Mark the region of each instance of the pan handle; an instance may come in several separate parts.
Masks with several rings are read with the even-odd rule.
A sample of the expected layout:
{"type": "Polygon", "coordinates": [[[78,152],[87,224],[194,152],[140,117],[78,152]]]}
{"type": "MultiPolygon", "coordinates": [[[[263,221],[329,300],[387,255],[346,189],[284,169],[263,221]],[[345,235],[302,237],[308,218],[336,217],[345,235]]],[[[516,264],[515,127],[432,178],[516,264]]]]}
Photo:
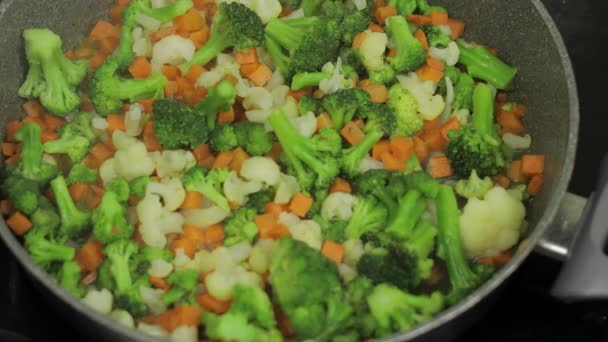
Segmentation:
{"type": "Polygon", "coordinates": [[[604,299],[608,297],[608,255],[604,252],[608,233],[608,156],[603,160],[596,191],[589,200],[576,227],[572,232],[576,232],[572,246],[568,251],[566,260],[552,290],[552,295],[561,299],[570,301],[579,300],[604,299]]]}

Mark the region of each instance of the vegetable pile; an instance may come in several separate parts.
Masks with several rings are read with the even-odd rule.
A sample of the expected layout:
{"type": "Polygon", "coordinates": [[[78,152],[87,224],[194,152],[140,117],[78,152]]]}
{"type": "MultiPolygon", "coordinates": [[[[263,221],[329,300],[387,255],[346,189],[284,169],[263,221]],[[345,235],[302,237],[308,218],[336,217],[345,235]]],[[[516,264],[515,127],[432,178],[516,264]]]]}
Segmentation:
{"type": "Polygon", "coordinates": [[[52,275],[64,289],[101,313],[137,330],[174,341],[222,340],[253,341],[309,340],[322,341],[350,341],[387,336],[411,329],[466,297],[507,262],[525,233],[525,202],[542,190],[544,156],[529,153],[531,141],[522,122],[527,108],[506,98],[517,70],[501,60],[493,49],[463,39],[465,23],[449,16],[447,9],[419,0],[283,0],[216,2],[212,0],[118,0],[109,11],[110,21],[100,20],[76,48],[64,52],[61,38],[47,29],[27,29],[23,33],[29,70],[18,95],[24,98],[25,118],[9,123],[1,152],[6,158],[2,170],[0,207],[10,229],[21,238],[33,261],[52,275]]]}

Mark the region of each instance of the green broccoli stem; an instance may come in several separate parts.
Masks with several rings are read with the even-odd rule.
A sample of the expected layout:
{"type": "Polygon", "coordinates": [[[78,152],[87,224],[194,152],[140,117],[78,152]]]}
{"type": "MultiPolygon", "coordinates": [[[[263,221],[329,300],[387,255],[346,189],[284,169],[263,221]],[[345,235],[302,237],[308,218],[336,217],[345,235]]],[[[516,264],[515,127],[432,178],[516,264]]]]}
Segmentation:
{"type": "Polygon", "coordinates": [[[270,20],[265,29],[266,34],[276,41],[280,45],[292,53],[300,44],[305,35],[304,28],[300,28],[291,26],[287,21],[279,19],[270,20]]]}
{"type": "Polygon", "coordinates": [[[417,7],[416,2],[416,0],[389,0],[387,5],[396,7],[398,15],[409,15],[413,14],[417,7]]]}
{"type": "Polygon", "coordinates": [[[320,19],[316,17],[312,17],[308,16],[310,17],[304,17],[292,19],[284,19],[285,22],[291,27],[304,30],[309,28],[312,25],[316,23],[316,22],[320,19]]]}
{"type": "MultiPolygon", "coordinates": [[[[343,152],[341,159],[342,167],[349,177],[353,177],[361,173],[360,164],[363,159],[369,152],[377,142],[381,140],[384,135],[383,131],[379,129],[368,129],[363,139],[360,143],[345,150],[343,152]]],[[[368,122],[368,126],[372,125],[368,122]]]]}
{"type": "Polygon", "coordinates": [[[61,175],[51,181],[51,187],[54,194],[55,200],[58,207],[61,219],[61,224],[60,231],[69,237],[79,237],[87,227],[89,216],[89,214],[80,211],[76,206],[68,190],[64,177],[61,175]]]}
{"type": "Polygon", "coordinates": [[[182,74],[186,74],[190,70],[192,66],[197,65],[205,65],[215,58],[219,53],[225,49],[230,46],[225,37],[215,34],[210,37],[210,38],[201,49],[198,50],[190,60],[183,64],[179,66],[182,74]]]}
{"type": "Polygon", "coordinates": [[[300,8],[301,7],[302,8],[306,17],[309,17],[313,15],[318,7],[321,5],[322,1],[320,0],[302,0],[300,8]]]}
{"type": "Polygon", "coordinates": [[[40,166],[42,162],[43,147],[41,141],[41,128],[36,124],[29,122],[25,122],[19,129],[15,135],[16,140],[21,141],[21,158],[20,163],[23,175],[27,178],[31,179],[36,177],[36,176],[40,171],[40,166]]]}
{"type": "Polygon", "coordinates": [[[289,57],[283,53],[281,46],[273,39],[267,35],[265,35],[265,46],[275,65],[280,72],[284,77],[289,77],[289,57]]]}
{"type": "Polygon", "coordinates": [[[408,249],[418,255],[419,258],[424,258],[428,257],[435,247],[435,238],[437,234],[437,228],[428,221],[422,218],[418,223],[412,233],[407,242],[408,249]]]}
{"type": "Polygon", "coordinates": [[[353,214],[348,224],[344,229],[345,236],[349,239],[358,239],[366,233],[375,231],[381,228],[386,221],[387,213],[386,209],[381,205],[377,204],[376,200],[365,198],[359,198],[353,209],[353,214]]]}
{"type": "Polygon", "coordinates": [[[86,291],[84,287],[81,283],[81,269],[79,265],[74,261],[65,261],[57,276],[58,281],[61,286],[70,293],[77,298],[82,297],[86,291]]]}
{"type": "Polygon", "coordinates": [[[480,83],[475,86],[473,94],[473,112],[472,119],[473,125],[478,132],[485,135],[496,137],[496,132],[494,124],[494,98],[493,91],[487,84],[480,83]]]}
{"type": "Polygon", "coordinates": [[[36,238],[27,241],[27,247],[28,251],[35,263],[44,267],[48,266],[52,261],[65,261],[72,260],[75,255],[75,249],[60,243],[51,242],[43,238],[36,238]]]}
{"type": "Polygon", "coordinates": [[[299,73],[293,76],[291,84],[291,90],[299,90],[308,87],[314,87],[318,86],[322,80],[331,78],[331,74],[323,72],[302,72],[304,73],[299,73]]]}
{"type": "Polygon", "coordinates": [[[456,197],[453,190],[450,186],[441,185],[436,200],[438,224],[438,242],[447,265],[449,276],[453,291],[467,291],[477,285],[478,281],[478,275],[470,268],[461,243],[461,236],[459,220],[459,211],[456,197]]]}
{"type": "Polygon", "coordinates": [[[392,217],[387,226],[386,231],[401,239],[406,239],[410,236],[420,217],[426,208],[427,205],[425,201],[421,201],[422,194],[417,190],[409,190],[403,197],[399,199],[399,203],[397,209],[397,213],[392,213],[392,217]]]}
{"type": "Polygon", "coordinates": [[[223,80],[218,85],[213,88],[209,89],[208,95],[200,102],[196,105],[195,109],[201,112],[206,116],[207,126],[210,131],[214,129],[216,125],[218,111],[227,111],[234,102],[235,101],[236,91],[235,87],[227,80],[223,80]]]}
{"type": "MultiPolygon", "coordinates": [[[[167,80],[161,73],[153,73],[149,78],[143,79],[123,79],[119,82],[116,82],[115,87],[108,89],[108,95],[121,99],[127,99],[132,102],[150,96],[151,92],[158,92],[158,88],[162,90],[167,80]]],[[[156,97],[162,97],[162,93],[153,94],[156,97]]]]}
{"type": "Polygon", "coordinates": [[[517,73],[517,69],[508,65],[494,55],[486,48],[480,45],[473,46],[462,40],[457,41],[460,51],[460,57],[459,62],[466,66],[469,74],[473,77],[486,81],[498,88],[504,90],[510,88],[513,79],[517,73]]]}

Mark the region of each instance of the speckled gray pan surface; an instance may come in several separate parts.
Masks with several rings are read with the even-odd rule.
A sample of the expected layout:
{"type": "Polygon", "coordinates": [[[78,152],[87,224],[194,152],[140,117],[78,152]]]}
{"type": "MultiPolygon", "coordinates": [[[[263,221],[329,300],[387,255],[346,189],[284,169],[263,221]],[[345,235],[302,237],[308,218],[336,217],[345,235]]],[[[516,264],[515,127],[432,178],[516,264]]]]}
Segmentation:
{"type": "MultiPolygon", "coordinates": [[[[578,105],[571,67],[559,34],[548,15],[537,0],[469,0],[430,2],[447,6],[451,17],[465,19],[467,23],[465,35],[468,39],[496,47],[500,56],[520,69],[515,84],[514,98],[528,105],[529,109],[525,124],[532,133],[534,150],[547,156],[544,192],[530,207],[531,243],[491,280],[466,300],[444,312],[435,319],[406,334],[394,336],[392,340],[436,340],[440,335],[442,340],[451,333],[445,327],[452,327],[456,319],[492,292],[519,266],[554,216],[560,199],[564,193],[571,173],[578,129],[578,105]]],[[[108,9],[112,0],[81,1],[77,0],[2,0],[0,6],[0,124],[3,128],[7,122],[23,115],[20,109],[22,100],[17,97],[17,90],[24,76],[26,67],[20,34],[25,27],[47,27],[61,35],[66,46],[74,45],[108,9]]],[[[101,340],[150,340],[105,318],[91,312],[60,289],[53,280],[35,266],[2,221],[0,225],[0,235],[14,254],[48,296],[49,304],[57,307],[58,311],[70,316],[74,325],[65,329],[77,328],[101,340]]],[[[0,139],[4,136],[5,129],[0,129],[0,139]]]]}

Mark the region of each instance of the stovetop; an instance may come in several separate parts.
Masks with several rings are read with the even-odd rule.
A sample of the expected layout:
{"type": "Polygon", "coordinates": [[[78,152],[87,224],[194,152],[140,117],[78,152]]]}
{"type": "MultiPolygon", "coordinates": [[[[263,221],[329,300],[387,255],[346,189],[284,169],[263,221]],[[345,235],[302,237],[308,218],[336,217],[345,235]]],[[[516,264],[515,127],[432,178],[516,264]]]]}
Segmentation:
{"type": "MultiPolygon", "coordinates": [[[[470,328],[458,341],[467,342],[482,340],[497,342],[545,342],[568,342],[572,341],[583,342],[608,341],[608,302],[595,301],[583,304],[567,304],[559,302],[549,296],[548,291],[560,268],[560,263],[538,255],[532,255],[515,274],[498,300],[481,320],[470,328]]],[[[574,175],[569,191],[588,197],[593,190],[599,160],[608,150],[608,144],[604,140],[608,119],[604,94],[608,77],[605,61],[608,54],[608,27],[603,19],[608,11],[608,1],[594,0],[543,0],[562,33],[574,65],[578,86],[581,105],[581,121],[580,142],[574,175]]],[[[4,245],[0,241],[0,331],[7,330],[27,338],[13,341],[55,341],[86,340],[76,334],[70,323],[62,320],[47,307],[42,297],[36,292],[4,245]]],[[[1,341],[10,339],[0,336],[1,341]]]]}

